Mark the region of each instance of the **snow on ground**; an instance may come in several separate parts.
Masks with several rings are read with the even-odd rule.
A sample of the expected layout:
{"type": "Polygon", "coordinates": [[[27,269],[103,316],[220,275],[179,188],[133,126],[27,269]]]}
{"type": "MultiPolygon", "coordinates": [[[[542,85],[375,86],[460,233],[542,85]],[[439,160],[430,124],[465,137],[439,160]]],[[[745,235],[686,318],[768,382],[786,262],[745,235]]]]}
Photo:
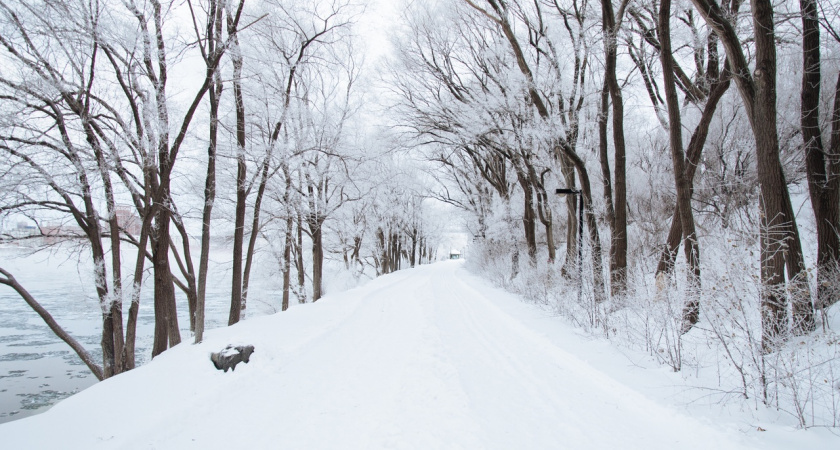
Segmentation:
{"type": "Polygon", "coordinates": [[[640,449],[840,448],[840,438],[825,430],[803,431],[729,418],[718,420],[714,414],[698,414],[655,395],[657,385],[670,394],[680,378],[661,371],[645,371],[605,344],[584,339],[567,326],[468,273],[460,261],[449,261],[380,277],[367,285],[271,316],[255,318],[228,328],[211,331],[202,345],[179,345],[145,366],[96,385],[60,403],[44,414],[0,425],[2,448],[152,448],[156,449],[225,448],[365,449],[369,448],[640,449]],[[239,364],[234,372],[215,371],[208,355],[230,344],[253,344],[256,349],[249,364],[239,364]],[[613,377],[595,367],[613,370],[613,377]]]}

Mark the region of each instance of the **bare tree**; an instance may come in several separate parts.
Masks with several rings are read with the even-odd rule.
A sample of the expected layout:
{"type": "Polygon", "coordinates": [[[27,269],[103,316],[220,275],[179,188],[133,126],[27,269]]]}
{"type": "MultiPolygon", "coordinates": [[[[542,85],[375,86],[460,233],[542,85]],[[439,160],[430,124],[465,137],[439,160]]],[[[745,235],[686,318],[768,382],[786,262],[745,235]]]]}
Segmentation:
{"type": "Polygon", "coordinates": [[[759,182],[761,189],[760,201],[761,221],[761,278],[763,285],[762,300],[763,346],[769,351],[787,338],[787,301],[784,287],[786,269],[793,293],[794,331],[800,333],[813,329],[815,325],[798,230],[779,156],[779,143],[776,122],[776,54],[774,12],[771,1],[753,0],[751,11],[755,37],[755,68],[751,70],[744,53],[741,41],[733,25],[716,0],[691,0],[708,25],[717,34],[726,51],[726,55],[755,137],[759,182]]]}
{"type": "MultiPolygon", "coordinates": [[[[257,169],[251,181],[247,181],[244,99],[237,100],[237,192],[234,235],[233,284],[229,324],[237,323],[247,306],[248,285],[260,228],[262,204],[270,177],[281,172],[291,175],[290,154],[284,154],[278,162],[275,155],[288,120],[288,111],[293,100],[302,94],[297,92],[301,75],[308,72],[311,65],[322,65],[331,58],[328,49],[342,42],[356,12],[355,4],[348,0],[337,2],[319,2],[303,7],[287,0],[278,0],[265,4],[265,18],[255,32],[255,42],[262,53],[252,76],[263,101],[272,98],[271,104],[265,104],[263,116],[257,119],[262,138],[258,147],[265,150],[256,162],[257,169]],[[253,206],[248,246],[244,249],[246,202],[253,189],[256,193],[253,206]],[[273,64],[265,68],[264,61],[269,59],[273,64]]],[[[239,75],[234,72],[234,81],[242,77],[240,66],[239,75]]],[[[247,60],[239,63],[248,65],[247,60]]]]}
{"type": "Polygon", "coordinates": [[[686,260],[688,264],[686,293],[688,298],[683,315],[682,331],[686,333],[699,319],[699,300],[701,279],[699,245],[696,233],[691,203],[692,181],[689,175],[682,139],[682,123],[674,73],[673,54],[670,23],[671,15],[671,0],[661,0],[658,21],[658,34],[661,46],[660,51],[660,60],[662,65],[668,115],[670,143],[677,197],[677,209],[682,230],[686,260]]]}
{"type": "MultiPolygon", "coordinates": [[[[223,84],[220,73],[215,67],[216,53],[223,49],[222,30],[222,19],[225,5],[216,0],[209,0],[204,44],[201,48],[206,70],[212,74],[212,85],[208,91],[210,112],[209,118],[208,159],[205,179],[204,204],[202,211],[202,221],[201,244],[197,285],[195,316],[195,343],[200,343],[203,339],[205,325],[206,287],[210,248],[211,218],[216,195],[216,168],[219,116],[219,107],[223,90],[223,84]]],[[[190,2],[194,23],[197,18],[190,2]]],[[[196,34],[200,36],[197,23],[195,24],[196,34]]]]}
{"type": "Polygon", "coordinates": [[[604,195],[608,206],[608,218],[610,222],[612,234],[611,238],[610,267],[611,290],[614,295],[621,295],[626,291],[627,261],[627,207],[626,146],[624,132],[624,103],[617,75],[618,35],[629,0],[621,0],[618,12],[614,10],[612,0],[602,0],[601,5],[605,60],[604,77],[604,85],[601,96],[601,108],[599,118],[599,144],[602,173],[605,185],[604,195]],[[606,136],[607,132],[607,94],[612,104],[612,123],[614,154],[614,185],[609,187],[610,171],[608,165],[606,136]],[[611,191],[615,200],[608,197],[611,191]]]}
{"type": "MultiPolygon", "coordinates": [[[[540,93],[537,89],[533,71],[512,28],[509,18],[510,12],[507,3],[494,0],[487,0],[490,10],[485,9],[470,0],[464,0],[467,4],[489,20],[499,28],[510,47],[515,59],[517,67],[525,79],[530,103],[537,111],[540,117],[546,120],[551,119],[551,113],[540,93]]],[[[601,270],[601,254],[597,223],[592,207],[592,193],[589,175],[584,162],[565,138],[557,137],[555,148],[571,161],[577,171],[581,184],[581,189],[587,211],[587,223],[592,243],[593,257],[593,270],[595,297],[597,302],[603,301],[606,297],[601,270]]]]}
{"type": "MultiPolygon", "coordinates": [[[[800,0],[802,27],[803,74],[801,92],[801,128],[804,145],[807,177],[812,207],[817,225],[817,287],[817,306],[821,308],[827,307],[836,302],[837,298],[831,298],[822,282],[824,272],[831,270],[840,262],[840,239],[837,234],[840,229],[840,75],[835,85],[829,145],[824,146],[820,121],[821,64],[820,45],[820,18],[816,0],[800,0]]],[[[825,26],[831,36],[840,44],[840,34],[827,22],[825,26]]]]}

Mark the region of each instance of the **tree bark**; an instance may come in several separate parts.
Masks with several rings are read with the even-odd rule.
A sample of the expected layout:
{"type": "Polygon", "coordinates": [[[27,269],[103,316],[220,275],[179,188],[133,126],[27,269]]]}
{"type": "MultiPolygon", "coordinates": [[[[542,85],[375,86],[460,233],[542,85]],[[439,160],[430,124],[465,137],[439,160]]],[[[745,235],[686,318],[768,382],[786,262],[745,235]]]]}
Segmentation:
{"type": "Polygon", "coordinates": [[[787,338],[787,300],[785,286],[785,269],[791,282],[790,288],[793,301],[794,323],[798,330],[813,329],[815,323],[806,281],[807,275],[803,262],[798,230],[779,156],[779,146],[776,122],[776,58],[773,5],[769,0],[752,0],[752,13],[755,35],[755,68],[752,74],[734,28],[715,0],[692,0],[709,27],[714,30],[726,50],[727,58],[746,109],[756,143],[757,169],[760,188],[761,242],[760,258],[762,287],[762,345],[765,351],[771,351],[787,338]]]}
{"type": "MultiPolygon", "coordinates": [[[[800,0],[803,31],[803,72],[801,94],[801,127],[805,153],[806,171],[812,208],[815,216],[817,232],[817,306],[825,307],[836,301],[829,297],[822,282],[824,272],[832,270],[840,260],[840,241],[837,236],[840,231],[840,187],[838,165],[836,153],[826,154],[819,121],[820,111],[819,107],[821,84],[820,26],[816,0],[800,0]]],[[[840,88],[840,77],[837,86],[840,88]]]]}
{"type": "Polygon", "coordinates": [[[623,98],[616,74],[617,64],[617,41],[618,25],[612,5],[612,0],[602,0],[602,21],[604,37],[605,55],[605,84],[609,91],[612,104],[614,159],[614,189],[614,224],[611,242],[611,265],[610,269],[611,291],[613,295],[622,295],[626,292],[627,260],[627,204],[626,181],[626,147],[623,128],[624,110],[623,98]]]}
{"type": "Polygon", "coordinates": [[[302,225],[302,219],[300,213],[297,216],[297,244],[295,249],[296,251],[296,265],[298,282],[299,292],[298,300],[300,304],[306,303],[305,274],[305,270],[303,258],[303,245],[302,236],[303,232],[302,225]]]}
{"type": "MultiPolygon", "coordinates": [[[[233,45],[231,49],[233,70],[233,78],[232,82],[234,91],[236,118],[236,152],[237,166],[236,189],[235,221],[233,250],[232,285],[231,302],[228,325],[233,325],[239,321],[242,308],[242,279],[243,275],[242,268],[244,232],[244,226],[246,210],[247,193],[246,180],[247,170],[245,156],[246,137],[245,132],[245,113],[241,82],[243,61],[237,37],[234,36],[233,45]]],[[[229,15],[228,21],[230,29],[231,19],[229,15]]]]}
{"type": "Polygon", "coordinates": [[[661,0],[658,20],[660,44],[661,45],[660,58],[663,70],[664,87],[669,121],[670,144],[677,195],[677,207],[688,268],[687,272],[686,301],[683,311],[682,326],[681,332],[686,333],[699,321],[701,272],[699,262],[699,249],[691,205],[692,177],[689,171],[682,145],[682,127],[680,109],[675,79],[670,34],[671,0],[661,0]]]}
{"type": "Polygon", "coordinates": [[[289,308],[290,286],[291,254],[292,240],[293,218],[290,213],[286,220],[286,230],[284,243],[283,262],[283,288],[281,310],[285,311],[289,308]]]}
{"type": "Polygon", "coordinates": [[[136,367],[136,354],[135,350],[137,321],[139,314],[140,297],[142,286],[144,269],[146,257],[146,250],[148,243],[149,232],[153,215],[149,214],[151,201],[148,190],[145,196],[146,208],[143,209],[143,220],[137,247],[137,255],[135,266],[131,298],[126,328],[126,334],[123,359],[125,363],[125,369],[130,370],[136,367]]]}
{"type": "Polygon", "coordinates": [[[523,224],[524,232],[529,260],[532,264],[536,264],[536,215],[534,210],[533,191],[531,184],[525,175],[517,173],[520,185],[523,190],[524,203],[523,208],[523,216],[522,220],[523,224]]]}
{"type": "MultiPolygon", "coordinates": [[[[701,115],[700,120],[693,133],[686,151],[687,164],[686,165],[687,175],[692,193],[694,177],[702,155],[702,151],[707,138],[710,125],[719,102],[731,84],[729,72],[725,69],[722,77],[713,84],[706,104],[701,115]]],[[[674,214],[664,248],[660,257],[656,271],[657,281],[671,273],[680,244],[682,236],[682,228],[680,220],[679,205],[676,205],[674,214]]]]}
{"type": "MultiPolygon", "coordinates": [[[[578,254],[577,245],[578,247],[578,200],[573,196],[567,195],[565,201],[566,201],[567,215],[566,238],[566,253],[565,260],[562,271],[567,277],[572,269],[576,270],[578,254]]],[[[573,165],[567,158],[561,154],[559,158],[561,166],[561,171],[567,188],[576,189],[576,182],[573,165]]]]}
{"type": "Polygon", "coordinates": [[[241,310],[242,317],[244,317],[246,309],[250,275],[256,246],[256,242],[260,228],[260,222],[261,206],[267,184],[269,167],[271,153],[269,149],[262,166],[261,179],[258,189],[253,211],[253,218],[250,237],[246,253],[246,258],[243,276],[243,286],[241,310]]]}
{"type": "Polygon", "coordinates": [[[312,241],[312,257],[313,271],[312,275],[313,297],[313,302],[318,301],[322,295],[323,252],[322,229],[322,222],[318,218],[310,219],[310,229],[312,241]]]}
{"type": "Polygon", "coordinates": [[[170,219],[168,205],[169,192],[168,187],[168,179],[165,186],[161,186],[156,208],[153,244],[154,291],[155,329],[152,357],[157,356],[168,348],[175,346],[181,341],[176,310],[174,286],[169,259],[170,236],[169,231],[170,219]]]}
{"type": "MultiPolygon", "coordinates": [[[[202,228],[197,293],[195,313],[195,343],[202,343],[205,326],[206,289],[210,247],[212,211],[215,202],[216,188],[216,176],[215,171],[217,150],[219,114],[219,106],[223,89],[223,84],[220,74],[210,59],[205,61],[207,74],[212,77],[212,85],[209,91],[210,117],[209,130],[208,159],[205,181],[204,198],[204,204],[202,212],[202,228]]],[[[215,0],[210,0],[209,7],[207,29],[207,55],[215,55],[217,50],[221,45],[222,21],[223,5],[215,0]]]]}

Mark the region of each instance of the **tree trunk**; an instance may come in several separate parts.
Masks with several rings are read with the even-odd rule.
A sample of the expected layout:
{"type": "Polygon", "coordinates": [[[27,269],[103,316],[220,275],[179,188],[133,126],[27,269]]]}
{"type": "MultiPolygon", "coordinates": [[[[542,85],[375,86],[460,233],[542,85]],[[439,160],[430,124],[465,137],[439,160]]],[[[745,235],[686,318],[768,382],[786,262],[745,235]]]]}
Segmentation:
{"type": "Polygon", "coordinates": [[[548,251],[548,263],[554,263],[556,256],[556,252],[553,231],[553,216],[548,201],[546,193],[541,184],[541,186],[537,193],[537,211],[540,222],[542,223],[545,229],[546,237],[546,243],[548,251]]]}
{"type": "MultiPolygon", "coordinates": [[[[836,180],[840,174],[837,168],[836,153],[830,153],[828,165],[819,122],[819,108],[821,81],[820,29],[816,0],[800,0],[803,29],[803,73],[801,93],[801,123],[810,198],[816,222],[818,251],[817,256],[817,306],[824,307],[833,302],[822,285],[822,276],[825,271],[832,270],[840,259],[840,241],[837,236],[840,228],[840,183],[836,180]]],[[[840,88],[840,78],[838,78],[838,88],[840,88]]],[[[793,326],[797,332],[797,324],[793,326]]]]}
{"type": "Polygon", "coordinates": [[[752,128],[756,144],[758,178],[760,187],[761,247],[760,258],[762,287],[762,345],[765,351],[771,351],[787,338],[787,302],[785,286],[785,269],[793,282],[790,288],[793,301],[794,323],[799,330],[813,329],[814,321],[806,280],[806,276],[797,226],[780,160],[776,120],[776,58],[773,7],[769,0],[752,0],[752,13],[755,35],[755,70],[751,71],[734,28],[715,0],[692,0],[710,28],[714,30],[723,44],[752,128]]]}
{"type": "Polygon", "coordinates": [[[102,337],[103,349],[107,347],[109,351],[103,354],[110,354],[110,360],[104,364],[105,376],[109,377],[120,373],[125,370],[122,358],[124,345],[123,328],[122,295],[121,254],[120,232],[115,201],[110,176],[110,170],[99,146],[95,145],[96,153],[106,198],[106,205],[108,214],[109,236],[112,271],[112,288],[103,315],[103,330],[102,337]]]}
{"type": "MultiPolygon", "coordinates": [[[[823,199],[824,203],[825,221],[839,220],[840,212],[828,212],[840,205],[840,75],[839,73],[835,86],[834,100],[831,124],[831,136],[828,149],[827,160],[828,167],[827,171],[830,175],[827,181],[826,194],[823,199]]],[[[831,273],[840,269],[840,250],[831,251],[837,238],[837,234],[840,226],[833,226],[830,231],[826,230],[822,236],[826,236],[825,253],[825,258],[828,262],[820,268],[818,274],[831,273]]],[[[828,295],[828,286],[823,286],[824,282],[819,281],[818,288],[821,292],[818,305],[821,308],[826,308],[836,303],[840,297],[828,295]]],[[[827,226],[824,222],[822,226],[827,226]]]]}
{"type": "Polygon", "coordinates": [[[616,74],[617,58],[617,37],[618,27],[612,5],[612,0],[602,0],[602,13],[605,51],[605,84],[609,91],[612,104],[615,184],[614,203],[614,224],[611,242],[611,264],[610,268],[611,288],[612,295],[622,295],[626,290],[627,254],[627,205],[626,182],[626,148],[623,127],[623,98],[616,74]]]}
{"type": "Polygon", "coordinates": [[[532,187],[524,174],[518,174],[519,183],[523,190],[524,201],[523,208],[523,219],[524,235],[526,242],[529,259],[532,265],[536,263],[536,215],[534,210],[533,193],[532,187]]]}
{"type": "Polygon", "coordinates": [[[256,244],[258,233],[260,229],[260,221],[261,205],[267,184],[270,158],[272,153],[269,151],[266,155],[262,168],[261,179],[254,205],[252,227],[246,254],[246,259],[243,277],[243,286],[241,310],[242,317],[244,317],[246,309],[250,275],[256,244]]]}
{"type": "MultiPolygon", "coordinates": [[[[762,249],[762,280],[765,284],[764,315],[768,325],[762,340],[765,349],[770,349],[785,339],[786,319],[787,314],[784,296],[784,277],[785,263],[788,262],[788,276],[792,280],[801,275],[806,281],[797,226],[779,156],[779,146],[776,125],[776,56],[773,11],[772,3],[768,0],[753,0],[753,11],[756,45],[754,129],[757,150],[758,174],[761,190],[761,201],[764,214],[762,223],[765,233],[765,244],[762,249]]],[[[799,328],[812,329],[814,321],[807,292],[796,288],[792,293],[794,304],[794,323],[799,328]],[[807,301],[807,307],[800,306],[807,301]]]]}
{"type": "Polygon", "coordinates": [[[292,240],[293,216],[289,212],[286,222],[286,230],[284,243],[283,262],[283,289],[281,310],[285,311],[289,308],[290,286],[291,254],[292,240]]]}
{"type": "Polygon", "coordinates": [[[609,88],[606,78],[601,91],[598,120],[599,146],[599,158],[602,178],[603,190],[603,195],[606,208],[606,218],[610,228],[611,234],[614,234],[615,224],[615,210],[613,202],[612,172],[610,168],[609,159],[608,130],[608,120],[610,115],[609,104],[609,88]]]}
{"type": "Polygon", "coordinates": [[[139,312],[140,297],[142,286],[149,232],[153,215],[148,213],[151,211],[149,195],[147,191],[146,196],[146,207],[143,211],[143,220],[137,247],[138,254],[136,259],[131,298],[126,328],[126,334],[123,360],[125,363],[125,370],[130,370],[136,367],[136,362],[135,348],[136,340],[136,329],[139,312]]]}
{"type": "Polygon", "coordinates": [[[699,300],[701,275],[699,261],[699,249],[691,205],[692,182],[682,145],[682,127],[680,109],[675,80],[670,35],[671,0],[661,0],[658,20],[660,44],[661,45],[660,58],[663,70],[664,87],[668,112],[670,144],[677,195],[677,207],[685,248],[685,254],[688,267],[687,274],[686,296],[687,300],[683,310],[682,327],[681,332],[688,332],[699,320],[700,304],[699,300]]]}
{"type": "Polygon", "coordinates": [[[310,219],[310,228],[312,240],[312,257],[313,271],[312,275],[313,295],[313,303],[322,297],[322,281],[323,259],[322,224],[318,218],[310,219]]]}
{"type": "Polygon", "coordinates": [[[410,267],[413,268],[415,267],[416,259],[417,235],[418,233],[416,228],[412,229],[411,239],[410,262],[410,267]]]}
{"type": "MultiPolygon", "coordinates": [[[[566,240],[566,254],[562,272],[565,276],[569,276],[570,270],[577,270],[578,244],[578,199],[571,195],[565,197],[567,213],[566,240]]],[[[567,157],[560,155],[561,171],[565,182],[565,186],[570,189],[576,189],[576,182],[574,172],[574,167],[567,157]]]]}
{"type": "MultiPolygon", "coordinates": [[[[207,63],[207,72],[212,74],[212,85],[209,91],[210,116],[209,131],[208,159],[205,182],[204,197],[204,204],[202,214],[202,229],[195,317],[195,343],[200,343],[203,339],[205,325],[206,289],[210,247],[212,210],[214,205],[216,192],[216,177],[215,170],[218,138],[219,106],[223,89],[223,84],[219,72],[209,59],[207,63]]],[[[214,55],[217,48],[221,46],[222,20],[223,6],[216,0],[210,0],[209,5],[210,9],[208,14],[207,37],[208,55],[214,55]]]]}
{"type": "MultiPolygon", "coordinates": [[[[693,194],[693,181],[702,155],[702,151],[706,141],[710,125],[719,102],[731,84],[731,77],[726,69],[724,75],[713,84],[699,122],[693,133],[686,152],[687,163],[686,168],[689,185],[693,194]]],[[[656,270],[657,281],[672,272],[682,236],[682,228],[680,220],[679,205],[676,205],[668,236],[656,270]]]]}
{"type": "MultiPolygon", "coordinates": [[[[247,171],[245,157],[246,138],[245,133],[245,116],[244,103],[241,84],[242,68],[243,63],[238,38],[234,37],[231,49],[233,72],[233,82],[236,116],[236,139],[237,143],[236,152],[237,166],[236,189],[235,223],[233,249],[231,305],[228,324],[232,325],[239,321],[242,308],[242,269],[244,230],[247,197],[246,178],[247,171]]],[[[229,15],[228,22],[232,20],[229,15]]]]}
{"type": "Polygon", "coordinates": [[[172,251],[178,266],[185,279],[186,284],[180,283],[176,283],[187,296],[191,333],[195,331],[195,313],[197,301],[197,293],[195,269],[193,263],[190,247],[190,239],[181,217],[173,207],[172,218],[172,222],[178,231],[181,237],[183,253],[183,258],[179,257],[177,250],[173,243],[170,243],[172,251]]]}
{"type": "Polygon", "coordinates": [[[377,228],[376,235],[378,243],[378,249],[380,254],[378,259],[379,259],[379,275],[383,275],[388,273],[388,262],[387,245],[385,241],[385,235],[384,231],[381,227],[377,228]]]}
{"type": "Polygon", "coordinates": [[[216,75],[213,89],[210,90],[210,136],[208,148],[208,159],[204,193],[204,203],[202,215],[202,229],[195,318],[195,343],[200,343],[203,339],[205,324],[206,289],[210,247],[212,210],[215,202],[216,186],[215,171],[218,122],[218,111],[222,87],[221,79],[216,75]]]}
{"type": "Polygon", "coordinates": [[[170,242],[169,227],[170,219],[169,215],[168,202],[169,195],[167,186],[162,185],[155,217],[155,231],[156,235],[153,244],[154,291],[155,329],[152,357],[155,357],[167,349],[179,344],[181,340],[176,311],[174,287],[169,260],[169,246],[170,242]]]}
{"type": "Polygon", "coordinates": [[[296,265],[298,281],[298,286],[300,291],[298,299],[299,303],[302,304],[306,303],[305,276],[305,270],[303,258],[302,233],[302,219],[299,213],[297,219],[297,234],[296,257],[296,265]]]}

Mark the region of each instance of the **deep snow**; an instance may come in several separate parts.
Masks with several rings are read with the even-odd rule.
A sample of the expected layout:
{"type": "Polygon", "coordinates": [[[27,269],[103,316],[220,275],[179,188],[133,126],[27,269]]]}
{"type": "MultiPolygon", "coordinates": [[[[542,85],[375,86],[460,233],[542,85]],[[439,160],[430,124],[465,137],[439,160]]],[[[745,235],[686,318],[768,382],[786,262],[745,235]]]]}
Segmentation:
{"type": "Polygon", "coordinates": [[[716,418],[714,410],[705,415],[671,400],[680,378],[664,371],[635,368],[630,360],[602,342],[587,340],[562,322],[471,275],[455,260],[384,275],[360,288],[325,297],[316,304],[296,306],[283,313],[251,319],[232,327],[211,331],[201,345],[182,344],[136,370],[98,384],[63,401],[44,414],[0,425],[2,448],[237,448],[354,449],[358,448],[639,449],[840,448],[840,439],[826,430],[804,431],[755,422],[747,415],[716,418]],[[239,364],[235,372],[215,371],[208,355],[230,344],[253,344],[256,349],[249,364],[239,364]]]}

